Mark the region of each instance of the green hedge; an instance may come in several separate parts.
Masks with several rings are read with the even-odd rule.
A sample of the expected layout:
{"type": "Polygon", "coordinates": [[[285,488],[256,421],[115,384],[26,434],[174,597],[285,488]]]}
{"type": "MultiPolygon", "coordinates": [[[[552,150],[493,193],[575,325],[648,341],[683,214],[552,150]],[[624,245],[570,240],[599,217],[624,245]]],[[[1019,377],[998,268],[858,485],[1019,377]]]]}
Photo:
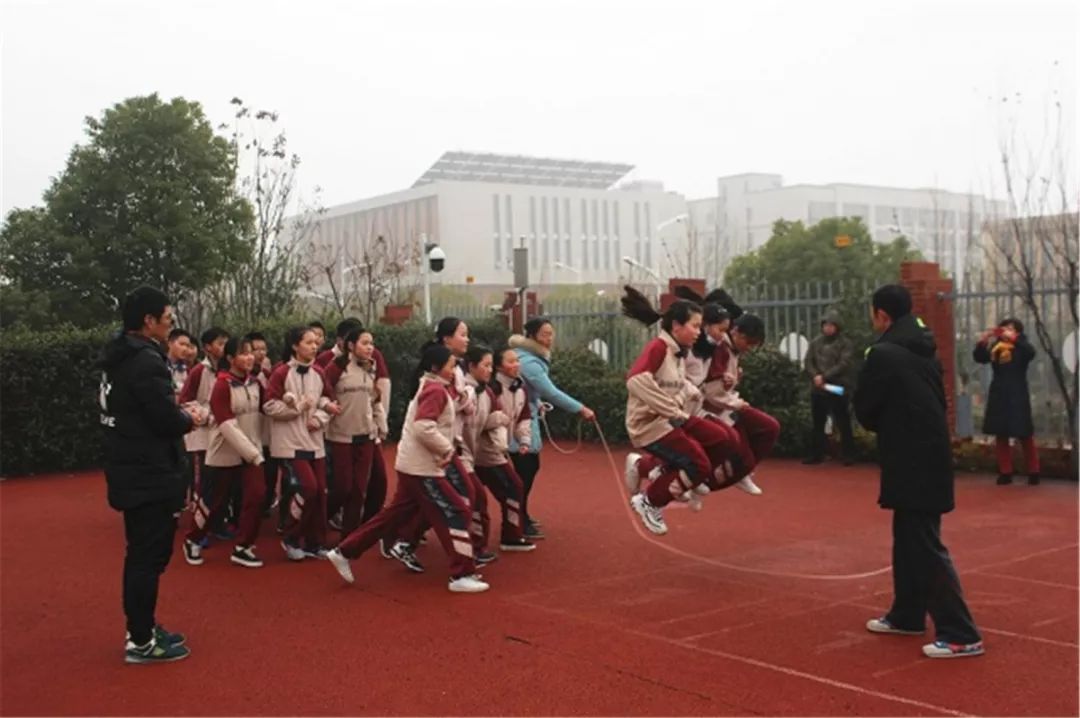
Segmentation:
{"type": "MultiPolygon", "coordinates": [[[[97,401],[99,377],[93,366],[113,327],[93,330],[63,330],[33,333],[2,332],[0,339],[0,475],[9,476],[93,468],[101,465],[101,434],[98,428],[100,412],[97,401]]],[[[374,328],[377,343],[389,362],[394,386],[389,419],[391,428],[397,431],[403,422],[419,348],[432,334],[423,324],[411,323],[401,326],[378,326],[374,328]]],[[[493,346],[505,345],[508,333],[497,320],[470,321],[472,340],[493,346]]],[[[280,356],[286,330],[297,321],[280,320],[259,328],[267,337],[272,359],[276,361],[280,356]]]]}

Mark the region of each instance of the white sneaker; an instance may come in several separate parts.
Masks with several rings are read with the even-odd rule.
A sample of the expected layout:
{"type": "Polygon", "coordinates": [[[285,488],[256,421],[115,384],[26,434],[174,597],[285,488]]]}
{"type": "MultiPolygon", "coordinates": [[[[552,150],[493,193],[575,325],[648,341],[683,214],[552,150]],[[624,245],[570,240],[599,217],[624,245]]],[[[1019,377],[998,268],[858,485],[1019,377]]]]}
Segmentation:
{"type": "Polygon", "coordinates": [[[624,480],[627,488],[631,495],[638,493],[641,481],[637,466],[637,462],[642,458],[640,453],[632,452],[627,455],[625,463],[624,480]]]}
{"type": "Polygon", "coordinates": [[[305,552],[299,547],[293,546],[282,540],[281,545],[288,559],[292,561],[303,561],[305,558],[305,552]]]}
{"type": "Polygon", "coordinates": [[[650,503],[644,494],[638,493],[633,496],[630,500],[630,505],[641,518],[643,523],[648,530],[657,535],[663,535],[667,533],[667,527],[662,514],[662,510],[655,507],[650,503]]]}
{"type": "Polygon", "coordinates": [[[327,553],[326,558],[333,566],[344,581],[349,584],[354,584],[354,576],[352,572],[349,560],[335,548],[327,553]]]}
{"type": "Polygon", "coordinates": [[[489,584],[481,580],[477,574],[472,574],[449,580],[448,587],[449,591],[460,593],[479,593],[489,590],[490,586],[489,584]]]}
{"type": "Polygon", "coordinates": [[[919,631],[898,628],[894,626],[884,617],[870,619],[866,624],[867,631],[883,634],[908,635],[921,635],[925,633],[925,630],[917,630],[919,631]]]}
{"type": "Polygon", "coordinates": [[[736,486],[751,495],[755,496],[762,495],[763,493],[762,489],[756,485],[752,479],[752,473],[737,482],[736,486]]]}
{"type": "Polygon", "coordinates": [[[200,565],[204,562],[201,553],[202,549],[199,543],[185,539],[183,546],[184,557],[186,562],[191,565],[200,565]]]}

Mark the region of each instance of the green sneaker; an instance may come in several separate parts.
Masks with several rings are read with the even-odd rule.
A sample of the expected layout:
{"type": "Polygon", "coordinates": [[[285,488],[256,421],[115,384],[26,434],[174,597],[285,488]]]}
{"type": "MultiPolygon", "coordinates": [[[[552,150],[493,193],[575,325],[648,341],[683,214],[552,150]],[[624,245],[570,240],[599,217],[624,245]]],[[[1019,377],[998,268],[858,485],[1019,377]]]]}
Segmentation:
{"type": "MultiPolygon", "coordinates": [[[[183,646],[186,642],[186,638],[183,634],[170,632],[161,625],[156,625],[153,630],[153,638],[155,642],[162,645],[183,646]]],[[[131,640],[130,632],[127,632],[125,640],[125,650],[130,650],[136,646],[131,640]]]]}
{"type": "Polygon", "coordinates": [[[125,662],[131,664],[148,664],[178,661],[187,658],[190,654],[189,649],[183,646],[159,644],[154,640],[143,646],[132,646],[125,651],[125,662]]]}

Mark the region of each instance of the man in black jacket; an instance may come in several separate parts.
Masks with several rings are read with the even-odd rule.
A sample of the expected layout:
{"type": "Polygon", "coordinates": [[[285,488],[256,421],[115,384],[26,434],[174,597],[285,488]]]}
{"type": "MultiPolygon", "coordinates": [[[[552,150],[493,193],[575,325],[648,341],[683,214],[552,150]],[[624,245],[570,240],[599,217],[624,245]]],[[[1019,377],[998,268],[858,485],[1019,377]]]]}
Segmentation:
{"type": "Polygon", "coordinates": [[[166,631],[155,619],[159,578],[170,560],[178,514],[183,505],[185,485],[182,469],[181,436],[207,419],[198,408],[186,409],[177,406],[164,350],[173,320],[168,298],[159,290],[141,286],[126,297],[121,308],[124,330],[107,344],[99,365],[102,370],[100,396],[101,422],[105,430],[106,472],[109,506],[123,513],[127,546],[123,575],[123,602],[128,632],[124,659],[129,663],[154,663],[180,660],[190,655],[182,635],[166,631]]]}
{"type": "Polygon", "coordinates": [[[935,641],[922,647],[926,657],[941,658],[981,655],[984,651],[981,637],[963,598],[959,579],[947,550],[940,538],[941,515],[954,509],[954,481],[942,370],[931,333],[911,313],[911,296],[903,286],[887,285],[874,292],[872,303],[873,324],[880,337],[868,350],[854,396],[855,415],[866,429],[876,432],[881,470],[879,506],[893,510],[893,560],[894,602],[887,615],[867,622],[868,631],[916,636],[925,632],[925,616],[930,613],[936,632],[935,641]]]}

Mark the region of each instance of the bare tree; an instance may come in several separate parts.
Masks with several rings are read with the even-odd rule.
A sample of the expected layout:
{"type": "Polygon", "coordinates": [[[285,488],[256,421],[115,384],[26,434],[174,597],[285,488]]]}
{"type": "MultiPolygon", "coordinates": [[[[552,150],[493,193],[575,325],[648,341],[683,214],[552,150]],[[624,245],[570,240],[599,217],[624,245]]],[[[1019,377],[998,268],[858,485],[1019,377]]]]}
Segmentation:
{"type": "Polygon", "coordinates": [[[1071,436],[1075,437],[1077,428],[1077,371],[1072,372],[1071,383],[1062,359],[1062,349],[1051,332],[1052,324],[1064,325],[1067,319],[1076,338],[1078,325],[1078,226],[1080,220],[1068,170],[1071,161],[1060,101],[1055,101],[1051,115],[1053,127],[1037,148],[1030,147],[1019,138],[1014,124],[999,143],[999,154],[1009,216],[988,231],[989,268],[1000,286],[1007,287],[1022,303],[1032,320],[1040,346],[1048,359],[1068,417],[1071,436]],[[1061,307],[1061,302],[1051,304],[1043,300],[1047,290],[1065,290],[1067,310],[1061,307]]]}
{"type": "Polygon", "coordinates": [[[298,290],[308,282],[308,276],[302,254],[310,236],[317,228],[323,210],[317,205],[303,206],[296,197],[296,180],[300,159],[297,154],[289,152],[285,133],[278,128],[279,114],[266,110],[254,110],[237,97],[230,100],[235,110],[232,126],[232,142],[236,149],[238,192],[249,200],[255,212],[254,231],[250,237],[251,259],[232,276],[201,293],[182,308],[188,326],[203,326],[213,318],[224,319],[248,327],[255,327],[268,318],[290,314],[297,309],[298,290]]]}

